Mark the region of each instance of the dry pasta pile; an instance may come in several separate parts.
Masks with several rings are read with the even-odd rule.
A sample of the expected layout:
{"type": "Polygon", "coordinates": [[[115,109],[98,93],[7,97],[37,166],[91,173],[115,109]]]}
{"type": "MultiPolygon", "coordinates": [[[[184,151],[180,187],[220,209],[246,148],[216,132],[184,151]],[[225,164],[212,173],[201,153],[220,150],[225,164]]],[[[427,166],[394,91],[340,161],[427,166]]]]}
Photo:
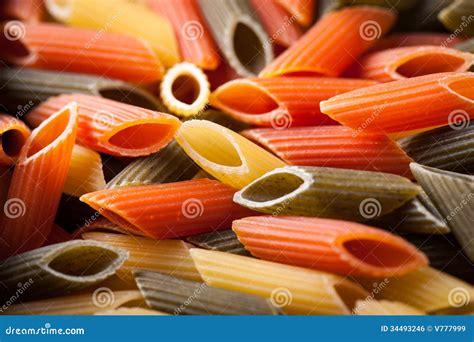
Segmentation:
{"type": "Polygon", "coordinates": [[[103,315],[290,315],[392,315],[469,314],[474,312],[474,129],[474,79],[473,68],[474,3],[470,0],[337,0],[329,1],[301,0],[3,0],[0,5],[3,33],[0,39],[0,142],[0,306],[0,314],[103,315]]]}

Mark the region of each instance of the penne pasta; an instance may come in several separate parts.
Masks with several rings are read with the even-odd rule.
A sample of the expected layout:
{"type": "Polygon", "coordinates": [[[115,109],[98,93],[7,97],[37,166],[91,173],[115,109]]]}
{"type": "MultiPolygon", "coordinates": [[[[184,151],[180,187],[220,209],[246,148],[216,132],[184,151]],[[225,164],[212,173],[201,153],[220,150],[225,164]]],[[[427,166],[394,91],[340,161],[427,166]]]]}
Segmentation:
{"type": "Polygon", "coordinates": [[[347,221],[291,216],[276,217],[268,216],[246,218],[234,221],[232,227],[239,240],[253,256],[266,260],[330,272],[347,276],[351,275],[369,277],[399,276],[428,265],[428,260],[425,255],[401,238],[381,230],[367,226],[347,221]]]}
{"type": "Polygon", "coordinates": [[[217,47],[207,27],[207,23],[203,19],[197,0],[175,0],[171,6],[168,0],[147,0],[148,6],[158,14],[165,17],[170,20],[171,25],[173,26],[183,60],[194,64],[202,69],[213,70],[217,68],[220,63],[220,59],[217,47]]]}
{"type": "MultiPolygon", "coordinates": [[[[465,121],[460,123],[455,123],[453,118],[450,126],[442,127],[405,138],[399,141],[402,148],[419,164],[449,171],[470,174],[474,173],[474,156],[472,151],[474,151],[474,122],[465,121]]],[[[459,112],[460,118],[464,119],[462,112],[459,112]]]]}
{"type": "Polygon", "coordinates": [[[102,168],[102,164],[101,157],[98,153],[94,151],[79,145],[74,145],[72,153],[71,160],[65,184],[63,190],[63,192],[72,196],[79,197],[83,194],[104,189],[106,184],[105,183],[104,174],[102,168]]]}
{"type": "Polygon", "coordinates": [[[224,127],[206,120],[192,120],[184,123],[178,131],[175,137],[176,140],[190,158],[194,160],[202,169],[221,181],[235,188],[241,188],[248,184],[266,172],[285,165],[282,161],[272,155],[240,135],[224,127]]]}
{"type": "Polygon", "coordinates": [[[388,214],[369,221],[369,224],[374,226],[383,228],[389,231],[400,233],[407,232],[425,234],[446,234],[450,232],[450,230],[445,221],[441,215],[429,200],[424,192],[420,192],[420,194],[397,209],[388,214]]]}
{"type": "MultiPolygon", "coordinates": [[[[458,44],[454,46],[457,49],[471,53],[474,53],[474,39],[470,39],[463,42],[458,42],[458,44]]],[[[471,70],[472,72],[472,69],[471,70]]]]}
{"type": "MultiPolygon", "coordinates": [[[[375,299],[383,299],[402,302],[429,314],[452,314],[472,311],[474,290],[472,286],[452,276],[429,267],[426,267],[416,271],[400,277],[387,278],[380,282],[379,286],[380,290],[375,295],[375,299]]],[[[374,282],[373,279],[360,281],[368,288],[372,288],[374,282]]]]}
{"type": "Polygon", "coordinates": [[[323,272],[270,262],[228,253],[198,249],[191,249],[191,254],[200,273],[207,284],[213,286],[268,298],[273,305],[281,309],[284,313],[302,315],[320,315],[349,314],[355,300],[366,297],[366,292],[354,283],[344,278],[323,272]]]}
{"type": "Polygon", "coordinates": [[[0,258],[20,253],[42,246],[52,229],[54,219],[59,203],[62,190],[66,179],[77,130],[77,107],[76,103],[70,103],[52,115],[33,131],[32,135],[28,138],[22,149],[12,177],[11,185],[8,194],[8,199],[5,203],[3,212],[0,218],[0,231],[1,241],[0,258]]]}
{"type": "Polygon", "coordinates": [[[405,316],[422,315],[426,315],[423,311],[406,304],[400,302],[384,300],[376,301],[378,300],[369,300],[371,301],[364,300],[360,300],[356,302],[356,306],[354,310],[354,314],[359,315],[385,315],[383,316],[392,315],[405,316]]]}
{"type": "Polygon", "coordinates": [[[49,296],[53,293],[58,295],[82,289],[100,282],[114,274],[128,257],[128,252],[105,244],[92,241],[86,241],[74,240],[37,249],[11,257],[3,261],[0,267],[0,274],[4,288],[0,296],[3,300],[15,295],[20,284],[28,284],[28,288],[22,292],[22,299],[40,298],[49,296]]]}
{"type": "Polygon", "coordinates": [[[334,168],[289,166],[270,171],[241,190],[234,195],[234,201],[239,204],[250,209],[274,215],[292,215],[322,217],[362,221],[382,216],[393,211],[416,196],[420,191],[420,187],[412,183],[408,179],[395,175],[376,172],[338,169],[334,168]]]}
{"type": "Polygon", "coordinates": [[[99,97],[82,94],[71,94],[54,97],[36,107],[27,115],[26,120],[31,126],[36,126],[49,117],[60,108],[72,101],[77,102],[79,107],[78,114],[78,134],[77,143],[96,151],[118,156],[138,157],[157,152],[169,143],[180,124],[179,120],[171,115],[117,102],[99,97]]]}
{"type": "Polygon", "coordinates": [[[103,1],[98,2],[87,0],[45,0],[45,5],[50,14],[57,20],[75,27],[83,27],[124,34],[142,39],[148,42],[165,66],[169,67],[180,61],[180,56],[173,28],[167,18],[158,15],[149,10],[146,6],[125,0],[103,1]]]}
{"type": "Polygon", "coordinates": [[[0,165],[12,165],[17,162],[21,152],[22,147],[24,146],[31,133],[28,127],[21,121],[9,115],[0,113],[0,165]]]}
{"type": "Polygon", "coordinates": [[[149,306],[154,309],[176,315],[277,315],[279,310],[267,300],[260,297],[239,292],[210,286],[205,283],[176,278],[171,276],[155,272],[143,271],[135,271],[134,276],[140,290],[149,306]]]}
{"type": "Polygon", "coordinates": [[[199,0],[202,12],[207,22],[215,40],[218,46],[232,68],[241,76],[252,76],[257,74],[269,63],[273,60],[273,50],[271,44],[268,43],[268,36],[258,20],[256,18],[253,11],[247,1],[235,0],[218,1],[210,0],[199,0]]]}
{"type": "Polygon", "coordinates": [[[286,78],[274,78],[270,79],[258,78],[239,79],[226,83],[214,91],[210,99],[210,103],[235,118],[252,125],[267,126],[282,130],[293,126],[324,125],[334,124],[333,120],[321,113],[319,106],[320,102],[328,99],[338,94],[373,85],[372,81],[359,80],[309,77],[290,77],[286,78]]]}
{"type": "Polygon", "coordinates": [[[284,8],[285,8],[288,13],[298,21],[302,26],[306,26],[310,25],[313,19],[315,3],[317,1],[311,0],[276,0],[275,2],[284,8]]]}
{"type": "Polygon", "coordinates": [[[23,116],[36,105],[47,100],[50,97],[64,94],[75,93],[82,93],[106,98],[120,102],[138,106],[153,110],[163,111],[163,105],[151,94],[135,85],[130,84],[122,81],[109,79],[95,76],[73,73],[30,69],[26,68],[10,68],[2,70],[0,74],[0,83],[4,84],[0,95],[0,100],[10,111],[15,113],[19,117],[23,116]]]}
{"type": "Polygon", "coordinates": [[[439,21],[450,31],[458,34],[457,32],[461,31],[463,35],[474,36],[474,29],[470,23],[474,18],[474,4],[469,0],[455,0],[450,3],[446,8],[439,12],[438,17],[439,21]]]}
{"type": "Polygon", "coordinates": [[[12,173],[13,173],[13,169],[8,167],[2,166],[0,166],[0,206],[4,208],[5,203],[8,198],[8,191],[11,183],[12,173]]]}
{"type": "Polygon", "coordinates": [[[161,97],[164,103],[170,111],[178,115],[188,117],[197,114],[203,110],[207,105],[210,93],[210,86],[206,76],[201,69],[190,63],[186,62],[177,64],[167,71],[163,80],[160,85],[160,91],[161,97]]]}
{"type": "Polygon", "coordinates": [[[157,81],[163,76],[164,68],[157,56],[146,42],[127,35],[77,28],[72,28],[50,23],[40,23],[24,24],[23,34],[15,39],[10,39],[15,33],[15,22],[6,22],[3,27],[5,31],[11,35],[4,38],[2,51],[0,55],[7,61],[17,66],[62,71],[78,72],[103,76],[139,83],[157,81]]]}
{"type": "MultiPolygon", "coordinates": [[[[128,234],[128,231],[116,224],[110,221],[106,218],[98,216],[101,215],[97,213],[93,218],[86,220],[86,224],[79,229],[74,233],[74,238],[80,239],[83,233],[87,233],[91,232],[96,233],[111,233],[128,234]]],[[[135,230],[132,234],[139,236],[144,236],[143,234],[135,230]]]]}
{"type": "Polygon", "coordinates": [[[242,132],[241,134],[272,152],[289,164],[304,166],[319,166],[385,172],[410,177],[409,163],[412,161],[399,146],[383,133],[364,131],[359,132],[343,126],[322,126],[318,127],[312,127],[290,128],[283,130],[260,128],[262,129],[250,129],[242,132]]]}
{"type": "Polygon", "coordinates": [[[220,251],[235,254],[250,256],[250,254],[240,242],[237,237],[235,233],[231,230],[224,230],[220,231],[205,233],[188,237],[186,241],[200,248],[211,250],[220,251]]]}
{"type": "Polygon", "coordinates": [[[109,182],[107,184],[108,189],[127,186],[134,186],[154,184],[170,183],[192,179],[197,173],[200,170],[186,154],[175,140],[174,140],[160,151],[150,156],[136,159],[127,166],[109,182]]]}
{"type": "Polygon", "coordinates": [[[116,224],[132,232],[138,230],[147,236],[156,239],[163,239],[194,235],[200,233],[229,228],[231,221],[248,215],[252,212],[231,202],[235,190],[225,184],[207,179],[200,179],[181,182],[109,189],[83,195],[80,199],[116,224]]]}
{"type": "Polygon", "coordinates": [[[92,240],[107,244],[127,251],[130,255],[121,268],[117,271],[117,275],[122,279],[127,280],[133,279],[133,271],[138,270],[145,270],[159,272],[177,277],[198,281],[203,280],[196,268],[189,252],[189,245],[180,240],[162,240],[158,241],[136,236],[110,233],[90,232],[81,234],[84,240],[92,240]]]}
{"type": "Polygon", "coordinates": [[[53,298],[23,303],[14,305],[8,308],[4,313],[10,315],[90,315],[99,313],[107,310],[111,310],[115,311],[128,303],[142,300],[143,297],[139,291],[113,291],[105,287],[98,288],[92,293],[53,298]]]}
{"type": "Polygon", "coordinates": [[[127,308],[129,307],[121,307],[123,308],[119,308],[111,310],[105,310],[95,313],[95,315],[114,316],[159,316],[168,315],[168,314],[154,310],[148,309],[147,308],[135,307],[127,308]]]}
{"type": "Polygon", "coordinates": [[[470,86],[474,80],[474,73],[439,73],[371,86],[339,95],[321,103],[321,111],[335,120],[354,129],[365,129],[379,130],[388,133],[406,132],[448,124],[454,114],[449,113],[462,111],[464,120],[468,120],[470,116],[474,114],[474,88],[470,86]],[[403,110],[399,107],[402,102],[403,110]]]}
{"type": "Polygon", "coordinates": [[[10,20],[18,20],[24,22],[38,22],[42,20],[44,13],[44,6],[42,0],[31,0],[27,1],[21,0],[3,0],[0,9],[0,18],[10,20]]]}
{"type": "Polygon", "coordinates": [[[474,232],[471,228],[474,220],[474,214],[473,205],[471,201],[474,196],[474,177],[421,165],[416,163],[411,163],[411,169],[416,179],[423,188],[439,211],[450,228],[461,246],[464,253],[474,262],[474,246],[471,242],[474,237],[474,232]]]}
{"type": "Polygon", "coordinates": [[[377,7],[363,6],[357,6],[331,12],[322,17],[301,39],[277,58],[260,73],[260,77],[289,76],[293,75],[300,76],[339,76],[351,65],[354,60],[376,43],[378,39],[388,31],[396,19],[396,15],[389,10],[377,7]]]}
{"type": "Polygon", "coordinates": [[[446,72],[464,72],[469,71],[470,67],[474,64],[474,54],[466,53],[453,49],[443,47],[427,46],[417,46],[415,47],[406,47],[390,49],[377,52],[370,54],[362,59],[359,67],[358,76],[362,78],[372,79],[381,82],[388,82],[437,73],[446,72]]]}
{"type": "Polygon", "coordinates": [[[439,270],[470,283],[474,283],[474,270],[471,263],[461,250],[462,249],[452,234],[446,235],[407,234],[403,234],[402,237],[414,245],[428,257],[431,267],[439,270]]]}
{"type": "Polygon", "coordinates": [[[295,43],[301,36],[303,34],[297,20],[299,16],[288,16],[289,12],[283,8],[280,4],[272,0],[251,0],[250,3],[252,7],[261,21],[270,39],[270,43],[286,48],[295,43]]]}
{"type": "Polygon", "coordinates": [[[427,46],[452,47],[462,42],[463,40],[457,37],[453,37],[447,33],[429,32],[403,32],[401,33],[394,33],[384,38],[376,44],[372,51],[378,51],[404,47],[427,46]]]}
{"type": "Polygon", "coordinates": [[[72,234],[71,234],[59,226],[55,224],[54,224],[52,229],[45,242],[44,246],[46,246],[65,242],[69,241],[73,239],[72,234]]]}

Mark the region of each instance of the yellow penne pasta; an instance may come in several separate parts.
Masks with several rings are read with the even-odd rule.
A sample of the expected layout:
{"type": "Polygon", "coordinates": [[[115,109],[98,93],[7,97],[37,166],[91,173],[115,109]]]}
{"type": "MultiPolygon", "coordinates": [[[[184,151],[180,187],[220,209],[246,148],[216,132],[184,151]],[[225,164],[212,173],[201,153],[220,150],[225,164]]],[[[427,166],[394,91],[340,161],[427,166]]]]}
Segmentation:
{"type": "Polygon", "coordinates": [[[202,281],[200,274],[196,268],[189,252],[188,244],[180,240],[155,240],[129,235],[106,233],[91,232],[82,234],[82,238],[88,240],[94,240],[106,243],[113,246],[116,246],[129,252],[129,257],[121,268],[117,272],[118,276],[126,280],[132,278],[132,271],[138,269],[154,271],[163,273],[177,277],[198,281],[202,281]]]}
{"type": "Polygon", "coordinates": [[[354,309],[354,314],[359,315],[424,315],[424,312],[404,303],[394,301],[382,300],[379,301],[371,299],[373,300],[358,300],[354,309]]]}
{"type": "Polygon", "coordinates": [[[113,291],[106,287],[98,287],[88,292],[90,293],[63,297],[53,298],[37,301],[21,303],[16,303],[0,312],[0,314],[7,315],[89,315],[106,310],[114,310],[128,303],[138,303],[143,302],[143,297],[139,291],[113,291]]]}
{"type": "Polygon", "coordinates": [[[143,316],[164,315],[169,315],[167,314],[156,310],[146,309],[148,308],[134,307],[122,307],[112,310],[106,310],[95,313],[95,315],[118,316],[143,316]]]}
{"type": "MultiPolygon", "coordinates": [[[[430,267],[425,267],[400,277],[386,278],[380,283],[384,286],[379,286],[377,293],[373,296],[377,299],[384,299],[402,302],[430,314],[437,313],[449,314],[470,312],[474,307],[474,288],[466,282],[430,267]]],[[[365,279],[359,280],[361,284],[369,290],[373,288],[374,279],[365,279]]]]}
{"type": "Polygon", "coordinates": [[[191,120],[184,123],[179,130],[176,136],[176,140],[188,155],[204,170],[219,180],[236,188],[242,188],[254,180],[267,172],[279,167],[284,166],[284,162],[242,136],[224,127],[206,120],[191,120]]]}
{"type": "Polygon", "coordinates": [[[86,193],[92,192],[104,189],[106,184],[102,167],[102,163],[100,154],[92,150],[79,145],[75,145],[73,151],[66,181],[63,191],[65,193],[73,196],[78,197],[86,193]]]}
{"type": "Polygon", "coordinates": [[[306,315],[329,314],[335,315],[340,314],[349,314],[356,299],[364,299],[368,294],[360,287],[347,279],[335,275],[287,265],[222,252],[199,249],[191,249],[190,251],[196,265],[203,278],[209,285],[247,293],[268,298],[274,306],[281,308],[285,313],[306,315]]]}
{"type": "MultiPolygon", "coordinates": [[[[173,29],[168,19],[155,14],[143,5],[126,0],[103,1],[81,0],[46,0],[45,5],[50,14],[57,20],[76,27],[83,27],[96,29],[108,32],[114,32],[121,33],[141,38],[149,42],[151,46],[155,51],[162,62],[168,67],[180,61],[179,51],[173,29]]],[[[100,39],[100,31],[97,32],[97,40],[100,39]]]]}

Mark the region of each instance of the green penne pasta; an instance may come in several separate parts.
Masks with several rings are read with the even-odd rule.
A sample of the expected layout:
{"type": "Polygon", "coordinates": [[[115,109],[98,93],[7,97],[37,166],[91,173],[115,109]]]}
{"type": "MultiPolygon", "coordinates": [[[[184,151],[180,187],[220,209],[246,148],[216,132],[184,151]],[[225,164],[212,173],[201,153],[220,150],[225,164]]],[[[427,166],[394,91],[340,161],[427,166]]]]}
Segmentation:
{"type": "Polygon", "coordinates": [[[402,234],[402,237],[414,245],[429,258],[430,266],[464,280],[470,283],[474,283],[474,269],[471,262],[469,260],[461,251],[460,253],[461,248],[452,234],[442,235],[402,234]]]}
{"type": "Polygon", "coordinates": [[[223,54],[228,61],[230,66],[241,76],[252,76],[256,75],[267,65],[273,60],[273,49],[268,37],[263,27],[255,16],[254,12],[246,1],[238,0],[217,1],[213,0],[199,0],[203,14],[216,41],[223,54]]]}
{"type": "MultiPolygon", "coordinates": [[[[460,50],[472,53],[474,53],[474,39],[469,39],[455,46],[455,48],[460,50]]],[[[472,72],[472,67],[471,70],[472,72]]]]}
{"type": "Polygon", "coordinates": [[[150,156],[139,158],[126,167],[106,185],[108,189],[127,186],[135,186],[159,183],[168,183],[192,179],[200,169],[187,155],[176,141],[173,141],[160,151],[150,156]]]}
{"type": "MultiPolygon", "coordinates": [[[[399,140],[401,146],[414,161],[420,164],[449,171],[468,174],[474,173],[474,122],[469,122],[465,121],[454,126],[453,125],[442,127],[399,140]]],[[[468,113],[459,112],[459,117],[468,118],[468,113]]]]}
{"type": "Polygon", "coordinates": [[[222,230],[214,232],[205,233],[189,237],[186,240],[190,243],[204,249],[220,251],[235,254],[250,256],[250,254],[240,242],[237,237],[235,233],[231,230],[222,230]]]}
{"type": "Polygon", "coordinates": [[[5,300],[17,295],[19,288],[23,288],[28,284],[27,288],[22,290],[21,298],[26,299],[46,297],[52,294],[59,295],[82,289],[100,282],[113,275],[121,266],[128,257],[128,252],[99,242],[75,240],[68,242],[47,246],[8,258],[0,266],[0,278],[4,288],[0,293],[0,299],[5,300]]]}
{"type": "Polygon", "coordinates": [[[388,214],[401,206],[416,196],[422,189],[406,178],[386,173],[319,167],[303,167],[291,166],[276,169],[267,173],[254,181],[235,194],[234,201],[239,204],[254,210],[275,215],[296,215],[335,218],[359,221],[364,221],[388,214]]]}
{"type": "Polygon", "coordinates": [[[178,278],[154,272],[142,271],[135,271],[134,274],[136,282],[146,301],[149,306],[154,309],[176,315],[274,315],[278,314],[278,310],[266,299],[252,295],[211,286],[207,284],[178,278]]]}
{"type": "Polygon", "coordinates": [[[472,229],[474,220],[474,177],[457,173],[437,169],[411,162],[410,166],[413,174],[418,182],[423,188],[430,198],[445,220],[467,256],[474,261],[474,244],[472,244],[474,237],[474,230],[472,229]]]}
{"type": "Polygon", "coordinates": [[[438,18],[446,28],[455,34],[461,36],[474,36],[474,27],[472,23],[474,22],[474,2],[471,0],[455,0],[454,2],[445,8],[438,14],[438,18]]]}
{"type": "Polygon", "coordinates": [[[137,86],[122,81],[93,76],[64,72],[57,72],[19,68],[5,68],[0,74],[0,82],[3,86],[0,95],[1,102],[6,105],[9,110],[21,116],[25,114],[34,106],[44,101],[50,97],[67,93],[83,93],[108,98],[117,101],[155,110],[163,111],[164,108],[160,102],[151,94],[137,86]]]}
{"type": "Polygon", "coordinates": [[[377,219],[370,221],[371,225],[389,230],[389,231],[417,233],[422,234],[446,234],[451,231],[437,210],[429,205],[425,205],[427,199],[422,200],[421,195],[427,195],[422,192],[418,196],[392,212],[377,219]]]}
{"type": "Polygon", "coordinates": [[[236,120],[230,116],[220,111],[212,109],[208,109],[197,117],[193,117],[196,119],[208,120],[237,132],[241,131],[250,127],[248,125],[242,122],[236,120]]]}

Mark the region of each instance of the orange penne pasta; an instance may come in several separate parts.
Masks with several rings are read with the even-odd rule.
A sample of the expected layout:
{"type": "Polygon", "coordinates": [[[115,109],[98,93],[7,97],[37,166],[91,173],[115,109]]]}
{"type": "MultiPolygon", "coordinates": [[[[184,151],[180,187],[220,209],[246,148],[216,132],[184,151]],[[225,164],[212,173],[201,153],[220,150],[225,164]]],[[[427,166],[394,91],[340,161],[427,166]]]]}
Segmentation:
{"type": "Polygon", "coordinates": [[[172,4],[167,0],[147,0],[150,8],[159,14],[169,19],[174,29],[181,53],[184,60],[195,64],[201,68],[213,70],[217,68],[220,62],[220,58],[218,53],[218,49],[203,19],[198,5],[196,0],[173,0],[172,4]]]}
{"type": "Polygon", "coordinates": [[[82,145],[97,151],[117,156],[138,156],[147,155],[158,151],[169,143],[180,124],[178,119],[168,114],[161,113],[99,97],[82,94],[68,94],[51,98],[32,110],[26,117],[26,121],[32,126],[37,126],[66,104],[72,101],[77,102],[79,107],[78,112],[79,116],[77,142],[82,145]]]}
{"type": "Polygon", "coordinates": [[[0,256],[8,256],[24,252],[42,246],[53,228],[53,223],[67,174],[77,130],[77,105],[73,103],[68,105],[53,115],[34,130],[22,149],[19,159],[14,171],[8,195],[8,199],[5,203],[3,215],[0,220],[0,246],[0,256]]]}
{"type": "Polygon", "coordinates": [[[260,19],[272,43],[279,45],[283,47],[288,47],[295,43],[299,39],[302,34],[302,32],[295,17],[290,17],[285,9],[273,0],[251,0],[250,2],[256,13],[260,19]]]}
{"type": "Polygon", "coordinates": [[[148,43],[139,39],[125,35],[88,29],[66,27],[58,24],[42,23],[34,23],[21,25],[16,21],[4,23],[5,36],[0,54],[7,61],[14,64],[33,68],[94,74],[139,83],[160,80],[164,72],[164,67],[148,43]]]}
{"type": "Polygon", "coordinates": [[[23,122],[6,114],[0,114],[0,165],[11,165],[15,163],[19,156],[21,149],[30,135],[30,130],[23,122]]]}
{"type": "Polygon", "coordinates": [[[42,19],[44,10],[43,0],[3,0],[0,6],[0,17],[3,19],[11,20],[9,19],[19,20],[27,22],[38,22],[42,19]]]}
{"type": "Polygon", "coordinates": [[[8,192],[11,182],[13,168],[6,167],[4,166],[0,166],[0,208],[3,208],[4,205],[6,200],[7,200],[8,192]]]}
{"type": "Polygon", "coordinates": [[[270,78],[257,78],[238,79],[227,83],[218,88],[211,96],[210,103],[237,119],[250,124],[278,128],[286,128],[292,126],[296,126],[328,124],[334,124],[335,122],[322,114],[319,108],[319,103],[336,95],[375,84],[372,80],[363,80],[327,78],[307,77],[270,78]]]}
{"type": "Polygon", "coordinates": [[[386,82],[430,74],[445,72],[466,72],[474,63],[474,54],[464,52],[454,49],[432,46],[418,46],[414,47],[404,47],[385,50],[373,53],[362,59],[359,66],[358,77],[372,79],[381,82],[386,82]]]}
{"type": "Polygon", "coordinates": [[[379,130],[389,133],[404,132],[445,125],[459,116],[465,120],[474,117],[474,73],[439,73],[376,85],[339,95],[321,103],[321,110],[332,118],[347,126],[358,130],[365,129],[379,130]],[[456,117],[455,113],[462,113],[456,117]]]}
{"type": "Polygon", "coordinates": [[[262,259],[272,261],[322,270],[338,274],[371,277],[399,276],[427,265],[428,261],[427,257],[413,246],[404,240],[387,232],[353,222],[318,218],[261,216],[241,219],[233,222],[233,229],[241,242],[251,254],[262,259]]]}
{"type": "Polygon", "coordinates": [[[277,2],[281,6],[286,9],[286,11],[290,13],[291,17],[293,17],[303,26],[308,26],[312,22],[314,13],[315,1],[313,0],[271,0],[277,2]]]}
{"type": "Polygon", "coordinates": [[[404,33],[398,33],[390,35],[384,38],[378,42],[375,46],[373,50],[384,50],[394,48],[415,46],[428,45],[446,47],[451,47],[461,43],[463,40],[459,38],[446,33],[428,32],[425,33],[421,32],[408,32],[404,33]]]}
{"type": "Polygon", "coordinates": [[[277,58],[259,74],[263,77],[272,77],[282,75],[299,75],[316,76],[320,75],[333,76],[339,76],[360,55],[374,45],[377,41],[394,23],[396,16],[392,11],[381,8],[366,6],[356,6],[328,13],[324,16],[296,43],[277,58]]]}
{"type": "Polygon", "coordinates": [[[301,166],[320,166],[352,169],[385,172],[411,177],[411,173],[409,165],[413,160],[402,150],[400,146],[383,133],[364,131],[355,131],[345,126],[321,126],[319,127],[302,127],[279,130],[269,128],[251,129],[241,132],[242,135],[268,149],[289,164],[301,166]]]}
{"type": "Polygon", "coordinates": [[[201,179],[182,182],[110,189],[95,192],[84,195],[79,199],[89,205],[116,224],[132,232],[139,230],[149,237],[159,239],[174,238],[222,229],[228,229],[233,220],[250,215],[252,211],[239,206],[231,201],[236,190],[220,182],[207,179],[201,179]]]}

